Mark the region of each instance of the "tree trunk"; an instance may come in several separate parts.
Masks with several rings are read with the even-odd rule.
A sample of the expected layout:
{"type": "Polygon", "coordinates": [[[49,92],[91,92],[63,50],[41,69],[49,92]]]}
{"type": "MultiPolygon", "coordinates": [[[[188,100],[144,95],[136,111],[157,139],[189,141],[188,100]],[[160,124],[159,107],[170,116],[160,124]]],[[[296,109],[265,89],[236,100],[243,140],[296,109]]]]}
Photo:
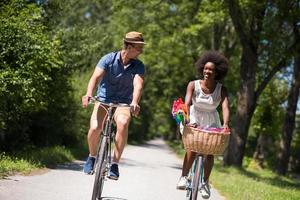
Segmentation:
{"type": "Polygon", "coordinates": [[[220,48],[221,43],[222,33],[225,28],[223,25],[219,24],[214,24],[212,27],[212,37],[211,41],[212,39],[211,49],[214,50],[218,51],[220,48]]]}
{"type": "Polygon", "coordinates": [[[298,55],[295,60],[293,78],[293,80],[290,92],[288,98],[288,105],[286,113],[284,122],[282,135],[280,143],[280,147],[278,157],[277,173],[281,175],[285,175],[288,169],[290,154],[291,143],[293,135],[293,131],[295,127],[295,121],[297,105],[299,95],[300,83],[300,55],[298,55]]]}
{"type": "Polygon", "coordinates": [[[259,162],[258,163],[260,167],[264,167],[264,162],[266,157],[267,159],[267,150],[268,148],[272,143],[268,134],[262,133],[261,133],[258,138],[257,142],[256,149],[253,155],[253,159],[254,159],[259,162]]]}
{"type": "Polygon", "coordinates": [[[257,62],[257,56],[253,54],[252,50],[244,46],[242,54],[240,74],[241,76],[241,87],[238,93],[238,103],[236,115],[233,126],[230,140],[228,150],[224,156],[224,165],[232,165],[240,167],[242,164],[246,144],[248,135],[248,131],[250,124],[252,116],[254,112],[256,106],[255,87],[255,77],[257,62]]]}

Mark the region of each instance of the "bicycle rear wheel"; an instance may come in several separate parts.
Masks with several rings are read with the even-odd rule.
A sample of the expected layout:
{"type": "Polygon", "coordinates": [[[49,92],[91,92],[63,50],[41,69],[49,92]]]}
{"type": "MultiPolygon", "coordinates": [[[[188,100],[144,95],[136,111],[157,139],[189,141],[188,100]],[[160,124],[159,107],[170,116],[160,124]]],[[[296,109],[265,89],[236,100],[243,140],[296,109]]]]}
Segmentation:
{"type": "Polygon", "coordinates": [[[95,169],[96,169],[94,184],[92,198],[92,200],[100,200],[103,188],[104,183],[106,166],[107,160],[108,144],[106,139],[104,136],[101,141],[99,153],[97,155],[97,161],[95,169]]]}

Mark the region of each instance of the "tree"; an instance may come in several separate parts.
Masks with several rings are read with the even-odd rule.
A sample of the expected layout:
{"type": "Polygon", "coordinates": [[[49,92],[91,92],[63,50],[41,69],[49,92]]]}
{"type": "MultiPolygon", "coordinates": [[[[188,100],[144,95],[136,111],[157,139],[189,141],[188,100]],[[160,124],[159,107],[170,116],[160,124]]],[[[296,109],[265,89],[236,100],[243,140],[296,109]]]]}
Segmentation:
{"type": "MultiPolygon", "coordinates": [[[[134,120],[132,125],[137,125],[138,128],[131,129],[130,133],[145,138],[161,135],[170,140],[176,139],[176,126],[174,121],[171,116],[171,105],[173,100],[178,97],[184,97],[187,85],[189,81],[197,78],[196,71],[194,65],[195,62],[203,51],[213,49],[218,49],[228,56],[236,57],[238,49],[233,47],[237,46],[237,39],[224,6],[220,1],[158,1],[129,1],[125,4],[121,1],[114,1],[112,7],[113,13],[110,28],[111,32],[117,33],[114,40],[116,46],[121,44],[122,37],[126,31],[132,30],[136,30],[145,34],[146,44],[142,59],[146,65],[145,87],[142,98],[142,111],[139,120],[134,120]],[[140,134],[142,132],[149,135],[140,134]],[[144,110],[152,112],[143,112],[144,110]]],[[[239,79],[237,78],[232,81],[227,81],[231,85],[235,85],[239,79]]],[[[237,76],[232,70],[228,76],[233,77],[237,76]]]]}
{"type": "Polygon", "coordinates": [[[0,132],[1,136],[0,141],[2,150],[7,150],[7,151],[19,149],[27,145],[41,145],[68,142],[65,137],[69,134],[72,111],[66,112],[66,110],[70,110],[68,106],[71,101],[67,102],[69,98],[70,86],[67,79],[68,71],[63,64],[59,50],[60,41],[55,39],[49,39],[47,30],[43,23],[42,8],[33,3],[29,3],[19,0],[14,0],[0,7],[0,47],[1,51],[0,58],[1,63],[0,74],[0,132]]]}
{"type": "MultiPolygon", "coordinates": [[[[293,132],[295,127],[295,122],[297,105],[299,96],[300,84],[300,33],[299,28],[298,21],[295,20],[293,24],[293,30],[295,41],[296,46],[294,54],[295,55],[294,59],[293,76],[290,92],[289,91],[286,113],[283,126],[282,137],[280,142],[280,146],[278,158],[279,161],[277,165],[277,172],[281,175],[285,175],[287,171],[291,152],[291,144],[293,136],[293,132]]],[[[299,7],[299,3],[295,6],[299,7]]]]}
{"type": "Polygon", "coordinates": [[[274,77],[268,85],[260,97],[257,104],[258,104],[251,122],[251,127],[253,132],[249,131],[248,148],[246,151],[250,157],[254,150],[253,157],[261,167],[271,167],[275,165],[274,160],[276,159],[277,145],[273,145],[274,143],[276,144],[279,139],[283,124],[282,124],[284,113],[284,107],[282,106],[286,100],[287,92],[288,80],[282,79],[287,75],[283,74],[278,74],[280,75],[274,77]],[[252,141],[256,146],[252,145],[252,141]],[[255,138],[254,140],[250,138],[255,138]]]}
{"type": "Polygon", "coordinates": [[[259,97],[266,86],[277,72],[281,69],[286,66],[286,60],[285,56],[293,46],[290,41],[286,41],[286,37],[291,35],[285,32],[284,22],[285,16],[277,17],[280,16],[277,5],[267,1],[255,1],[239,3],[242,1],[232,0],[226,0],[230,15],[236,31],[239,37],[242,48],[241,62],[240,67],[241,84],[238,93],[238,104],[228,151],[225,156],[224,161],[225,165],[230,165],[241,166],[243,161],[250,123],[257,104],[259,97]],[[271,23],[271,19],[276,19],[275,24],[271,23]],[[276,48],[277,43],[281,41],[281,45],[276,48]],[[275,35],[274,29],[278,31],[275,35]],[[280,35],[278,29],[281,30],[280,35]]]}

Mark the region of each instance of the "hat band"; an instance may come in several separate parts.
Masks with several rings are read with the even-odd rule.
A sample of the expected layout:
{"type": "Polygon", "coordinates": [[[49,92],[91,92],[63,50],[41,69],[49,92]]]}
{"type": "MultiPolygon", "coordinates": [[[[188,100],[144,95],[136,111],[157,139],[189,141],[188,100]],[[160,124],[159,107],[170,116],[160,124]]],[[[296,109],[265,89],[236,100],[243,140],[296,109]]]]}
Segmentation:
{"type": "Polygon", "coordinates": [[[130,42],[144,42],[144,39],[142,38],[126,38],[123,40],[130,42]]]}

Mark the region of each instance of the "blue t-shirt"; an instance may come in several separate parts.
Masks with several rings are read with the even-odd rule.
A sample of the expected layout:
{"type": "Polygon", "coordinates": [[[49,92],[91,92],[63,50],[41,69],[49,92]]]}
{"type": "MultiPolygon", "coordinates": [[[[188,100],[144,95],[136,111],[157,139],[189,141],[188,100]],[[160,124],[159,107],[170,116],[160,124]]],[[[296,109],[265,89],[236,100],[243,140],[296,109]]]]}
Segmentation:
{"type": "Polygon", "coordinates": [[[132,100],[133,92],[133,79],[136,74],[144,75],[145,71],[144,65],[141,61],[137,59],[131,60],[129,64],[125,70],[124,66],[121,62],[121,55],[120,51],[116,52],[113,52],[106,55],[101,58],[96,67],[99,67],[105,70],[105,74],[98,86],[97,93],[97,98],[101,101],[108,103],[112,102],[117,103],[125,103],[130,104],[132,100]]]}

